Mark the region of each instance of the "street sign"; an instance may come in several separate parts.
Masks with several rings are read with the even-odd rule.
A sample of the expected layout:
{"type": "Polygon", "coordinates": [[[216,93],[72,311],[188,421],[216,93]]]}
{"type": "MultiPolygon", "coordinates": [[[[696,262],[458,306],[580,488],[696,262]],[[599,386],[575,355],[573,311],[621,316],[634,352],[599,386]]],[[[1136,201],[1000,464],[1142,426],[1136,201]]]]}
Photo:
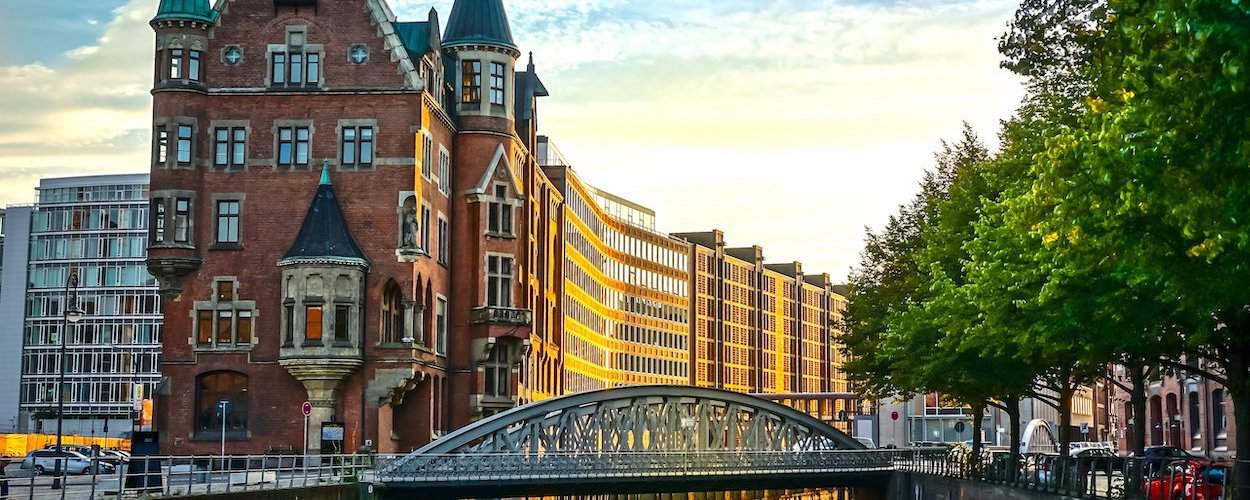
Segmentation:
{"type": "Polygon", "coordinates": [[[896,421],[898,420],[900,416],[898,411],[892,411],[890,416],[892,421],[896,421]]]}
{"type": "Polygon", "coordinates": [[[302,415],[305,417],[309,417],[312,412],[312,406],[310,402],[306,401],[302,405],[302,415]]]}
{"type": "Polygon", "coordinates": [[[1081,423],[1080,428],[1080,433],[1083,434],[1088,434],[1089,430],[1089,424],[1087,423],[1081,423]]]}
{"type": "Polygon", "coordinates": [[[954,424],[954,428],[957,433],[962,434],[964,431],[966,427],[964,422],[962,421],[958,421],[954,424]]]}

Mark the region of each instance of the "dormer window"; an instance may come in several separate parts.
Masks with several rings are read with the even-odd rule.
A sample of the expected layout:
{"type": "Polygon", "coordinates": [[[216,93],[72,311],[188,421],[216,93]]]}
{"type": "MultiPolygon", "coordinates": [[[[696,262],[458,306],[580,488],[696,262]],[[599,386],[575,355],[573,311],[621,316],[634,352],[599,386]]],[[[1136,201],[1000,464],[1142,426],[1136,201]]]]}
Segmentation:
{"type": "Polygon", "coordinates": [[[285,46],[270,46],[280,48],[270,53],[270,76],[271,85],[275,87],[317,87],[320,83],[320,57],[319,46],[305,45],[306,34],[299,30],[290,30],[287,35],[287,42],[285,46]]]}

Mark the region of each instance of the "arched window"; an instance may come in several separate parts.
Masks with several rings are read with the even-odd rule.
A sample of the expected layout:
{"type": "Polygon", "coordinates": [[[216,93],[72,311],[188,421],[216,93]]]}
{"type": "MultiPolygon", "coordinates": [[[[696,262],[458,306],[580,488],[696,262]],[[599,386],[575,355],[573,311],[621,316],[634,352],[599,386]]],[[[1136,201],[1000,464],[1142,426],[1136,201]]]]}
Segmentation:
{"type": "Polygon", "coordinates": [[[382,343],[398,343],[403,342],[406,335],[404,328],[404,310],[402,293],[395,281],[389,281],[385,287],[382,305],[382,343]]]}
{"type": "Polygon", "coordinates": [[[195,418],[197,435],[220,435],[224,427],[227,436],[246,436],[248,417],[248,376],[242,373],[221,371],[203,374],[196,378],[196,413],[195,418]]]}

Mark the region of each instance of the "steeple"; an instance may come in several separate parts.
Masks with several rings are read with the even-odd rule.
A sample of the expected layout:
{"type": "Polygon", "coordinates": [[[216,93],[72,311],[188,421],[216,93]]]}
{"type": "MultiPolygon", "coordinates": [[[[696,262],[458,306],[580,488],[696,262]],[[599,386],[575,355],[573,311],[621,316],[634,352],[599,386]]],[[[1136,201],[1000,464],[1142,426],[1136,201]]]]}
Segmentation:
{"type": "Polygon", "coordinates": [[[161,0],[156,15],[151,22],[155,23],[160,21],[181,20],[197,21],[211,24],[216,21],[218,14],[211,6],[209,0],[161,0]]]}
{"type": "Polygon", "coordinates": [[[455,0],[446,28],[443,42],[444,46],[468,44],[488,44],[499,45],[513,49],[517,49],[511,33],[510,26],[502,0],[455,0]]]}
{"type": "Polygon", "coordinates": [[[278,265],[282,266],[306,263],[323,263],[353,265],[368,268],[368,261],[351,235],[337,200],[330,178],[329,167],[325,165],[314,197],[295,241],[278,265]]]}

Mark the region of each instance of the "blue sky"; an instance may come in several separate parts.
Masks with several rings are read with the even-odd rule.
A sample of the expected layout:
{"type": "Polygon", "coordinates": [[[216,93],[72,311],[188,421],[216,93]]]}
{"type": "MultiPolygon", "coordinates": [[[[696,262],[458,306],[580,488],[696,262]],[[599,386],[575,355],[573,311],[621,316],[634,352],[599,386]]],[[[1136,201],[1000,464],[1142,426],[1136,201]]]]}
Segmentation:
{"type": "MultiPolygon", "coordinates": [[[[767,261],[803,261],[807,271],[826,271],[841,279],[856,261],[865,226],[880,226],[897,205],[909,198],[942,138],[954,138],[965,120],[990,141],[996,136],[998,121],[1009,116],[1023,92],[1018,81],[998,66],[995,42],[1017,4],[1010,0],[892,1],[776,0],[504,0],[521,50],[534,52],[539,72],[552,95],[540,105],[540,124],[590,183],[657,209],[660,229],[675,232],[722,228],[732,246],[763,245],[767,261]]],[[[0,203],[30,202],[38,177],[146,170],[148,162],[152,33],[146,24],[159,0],[0,0],[0,69],[0,158],[0,203]]],[[[432,5],[446,22],[452,0],[387,0],[400,19],[423,19],[432,5]]]]}

